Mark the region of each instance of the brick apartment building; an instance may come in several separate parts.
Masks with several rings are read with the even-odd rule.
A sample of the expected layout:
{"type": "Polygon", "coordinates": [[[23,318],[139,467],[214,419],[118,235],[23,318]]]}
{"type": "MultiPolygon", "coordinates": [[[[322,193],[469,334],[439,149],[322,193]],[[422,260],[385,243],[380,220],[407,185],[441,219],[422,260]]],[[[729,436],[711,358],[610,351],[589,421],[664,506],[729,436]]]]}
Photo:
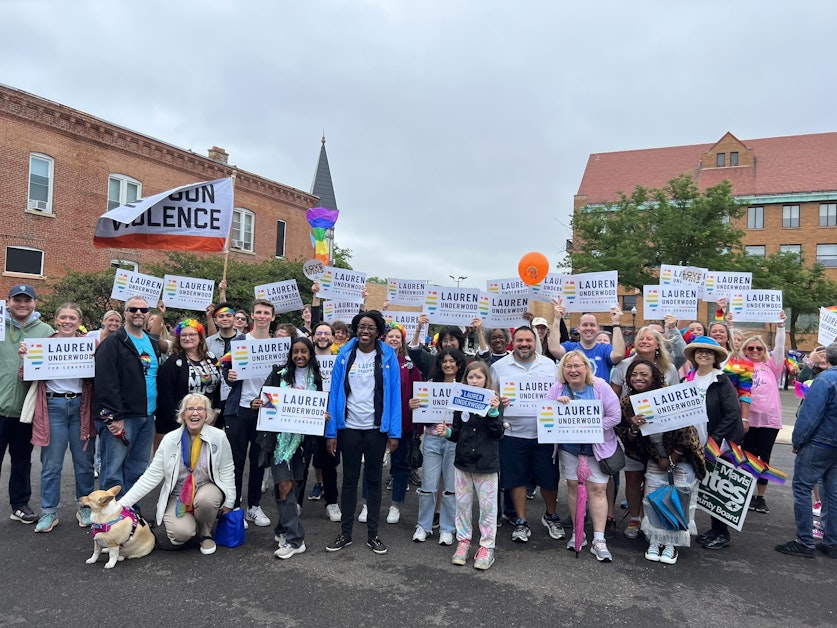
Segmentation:
{"type": "Polygon", "coordinates": [[[48,280],[60,277],[66,268],[81,271],[97,271],[115,263],[142,272],[145,263],[161,260],[165,254],[154,250],[93,248],[93,236],[97,219],[105,211],[141,197],[145,197],[185,184],[235,175],[235,211],[230,239],[231,255],[258,262],[275,257],[310,257],[309,227],[304,212],[318,203],[316,196],[229,165],[227,152],[214,146],[205,157],[14,88],[0,86],[0,222],[0,255],[3,264],[0,279],[0,298],[4,298],[11,284],[25,282],[40,290],[46,288],[48,280]]]}
{"type": "MultiPolygon", "coordinates": [[[[661,189],[673,178],[684,173],[690,174],[701,191],[729,179],[734,197],[749,208],[737,225],[744,233],[743,242],[747,254],[762,257],[778,251],[802,252],[807,261],[815,260],[827,267],[827,275],[837,280],[837,142],[837,133],[828,133],[747,140],[741,141],[728,131],[714,144],[682,146],[591,154],[574,201],[574,210],[619,201],[619,192],[630,194],[637,185],[661,189]]],[[[642,298],[627,293],[623,298],[622,308],[627,312],[642,298]]]]}

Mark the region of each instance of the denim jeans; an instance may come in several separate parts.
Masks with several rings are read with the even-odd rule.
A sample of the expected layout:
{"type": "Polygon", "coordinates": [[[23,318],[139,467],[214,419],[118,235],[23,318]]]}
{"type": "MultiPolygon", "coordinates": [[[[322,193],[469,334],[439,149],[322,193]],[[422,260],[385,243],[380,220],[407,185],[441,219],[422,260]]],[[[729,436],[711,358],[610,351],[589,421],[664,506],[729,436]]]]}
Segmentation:
{"type": "Polygon", "coordinates": [[[402,433],[399,444],[395,451],[391,453],[391,469],[393,478],[392,495],[392,504],[403,504],[406,495],[410,469],[409,470],[408,458],[413,446],[419,446],[413,444],[413,436],[412,432],[402,433]]]}
{"type": "MultiPolygon", "coordinates": [[[[823,479],[823,489],[820,496],[824,506],[826,505],[830,513],[837,505],[837,448],[824,447],[808,442],[798,452],[795,460],[792,487],[794,499],[794,513],[797,531],[797,540],[807,547],[814,548],[814,540],[812,532],[813,518],[810,498],[813,487],[819,479],[823,479]]],[[[823,544],[827,546],[837,546],[837,518],[830,516],[826,518],[823,544]]]]}
{"type": "Polygon", "coordinates": [[[149,465],[153,439],[154,428],[153,415],[146,416],[133,416],[125,417],[124,424],[128,445],[111,433],[104,421],[96,420],[97,430],[101,443],[102,466],[100,472],[100,489],[106,490],[118,485],[121,489],[117,497],[122,497],[136,482],[149,465]]]}
{"type": "Polygon", "coordinates": [[[388,440],[388,435],[375,428],[368,430],[349,429],[338,430],[338,440],[343,462],[343,480],[341,494],[341,534],[351,539],[354,518],[357,507],[357,486],[360,479],[361,463],[363,461],[368,497],[367,538],[371,540],[377,536],[380,516],[380,509],[382,497],[382,463],[388,440]]]}
{"type": "Polygon", "coordinates": [[[418,491],[419,499],[418,525],[428,532],[432,531],[432,525],[440,482],[440,475],[443,482],[443,494],[440,517],[440,532],[454,533],[456,529],[455,516],[456,511],[454,457],[456,444],[448,440],[443,436],[425,434],[424,440],[422,485],[418,491]]]}
{"type": "Polygon", "coordinates": [[[5,456],[5,452],[8,447],[11,464],[11,469],[8,488],[10,503],[13,510],[28,503],[31,497],[31,456],[33,449],[31,442],[32,434],[32,423],[21,423],[18,417],[10,417],[0,416],[0,464],[5,456]]]}
{"type": "Polygon", "coordinates": [[[71,399],[63,397],[53,397],[47,399],[50,434],[49,445],[41,447],[40,458],[42,466],[41,477],[41,507],[44,514],[57,512],[60,506],[61,474],[66,451],[69,444],[73,464],[76,492],[76,500],[91,493],[94,489],[93,465],[94,461],[95,438],[85,443],[81,439],[81,395],[71,399]]]}

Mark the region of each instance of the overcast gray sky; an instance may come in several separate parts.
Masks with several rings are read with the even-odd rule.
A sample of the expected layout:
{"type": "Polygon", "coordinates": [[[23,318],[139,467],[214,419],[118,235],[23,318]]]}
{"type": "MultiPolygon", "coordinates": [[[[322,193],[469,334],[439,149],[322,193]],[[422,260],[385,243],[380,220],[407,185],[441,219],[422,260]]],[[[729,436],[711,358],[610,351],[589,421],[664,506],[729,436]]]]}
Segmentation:
{"type": "Polygon", "coordinates": [[[239,168],[309,191],[324,129],[340,215],[336,242],[354,251],[353,267],[369,274],[452,284],[448,275],[467,276],[463,286],[484,288],[484,280],[517,276],[517,261],[529,250],[544,252],[554,266],[563,256],[573,199],[590,153],[714,142],[729,130],[741,139],[834,131],[835,82],[833,28],[837,20],[837,2],[744,0],[567,2],[559,0],[261,0],[0,0],[0,81],[204,155],[211,145],[223,146],[239,168]]]}

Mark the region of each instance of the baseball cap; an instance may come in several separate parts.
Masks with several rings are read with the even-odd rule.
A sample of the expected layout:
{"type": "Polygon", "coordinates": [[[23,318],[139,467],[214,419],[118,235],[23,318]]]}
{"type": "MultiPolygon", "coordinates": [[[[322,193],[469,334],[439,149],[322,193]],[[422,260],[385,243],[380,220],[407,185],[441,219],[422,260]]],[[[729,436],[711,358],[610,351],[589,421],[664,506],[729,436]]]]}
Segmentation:
{"type": "Polygon", "coordinates": [[[19,284],[14,286],[10,289],[9,296],[10,299],[16,296],[21,295],[25,295],[31,298],[36,300],[37,298],[36,292],[32,286],[24,284],[19,284]]]}
{"type": "Polygon", "coordinates": [[[545,318],[541,317],[535,317],[532,321],[532,327],[536,327],[541,326],[549,327],[549,326],[545,318]]]}

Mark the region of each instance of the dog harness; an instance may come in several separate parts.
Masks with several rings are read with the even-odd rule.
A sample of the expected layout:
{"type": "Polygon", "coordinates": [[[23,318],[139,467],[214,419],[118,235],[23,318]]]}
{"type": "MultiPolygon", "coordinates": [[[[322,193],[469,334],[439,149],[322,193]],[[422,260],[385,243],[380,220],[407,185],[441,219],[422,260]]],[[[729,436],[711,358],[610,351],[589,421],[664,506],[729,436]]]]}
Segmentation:
{"type": "Polygon", "coordinates": [[[134,511],[124,506],[122,511],[118,517],[106,523],[93,523],[91,526],[91,535],[94,540],[98,534],[110,531],[111,527],[125,518],[130,518],[132,522],[132,528],[128,540],[132,538],[138,526],[138,516],[134,511]]]}

